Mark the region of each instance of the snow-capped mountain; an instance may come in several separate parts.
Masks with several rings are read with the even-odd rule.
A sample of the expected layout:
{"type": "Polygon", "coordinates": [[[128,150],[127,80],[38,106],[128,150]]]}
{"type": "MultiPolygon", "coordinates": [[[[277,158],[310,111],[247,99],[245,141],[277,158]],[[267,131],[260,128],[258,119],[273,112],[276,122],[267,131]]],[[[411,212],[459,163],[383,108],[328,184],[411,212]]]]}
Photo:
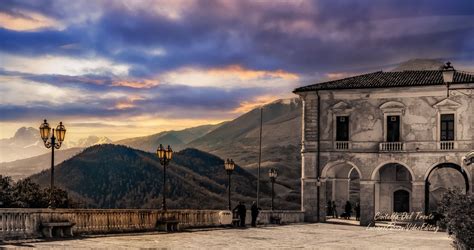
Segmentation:
{"type": "Polygon", "coordinates": [[[13,137],[5,139],[0,139],[0,162],[15,161],[13,160],[22,159],[39,155],[48,152],[44,145],[42,139],[41,141],[39,130],[32,127],[22,127],[18,129],[13,137]]]}
{"type": "Polygon", "coordinates": [[[73,147],[77,147],[84,148],[89,147],[95,145],[101,144],[105,144],[112,143],[112,140],[104,136],[103,137],[99,137],[93,135],[86,138],[82,138],[80,139],[76,142],[71,142],[70,141],[69,146],[73,147]]]}

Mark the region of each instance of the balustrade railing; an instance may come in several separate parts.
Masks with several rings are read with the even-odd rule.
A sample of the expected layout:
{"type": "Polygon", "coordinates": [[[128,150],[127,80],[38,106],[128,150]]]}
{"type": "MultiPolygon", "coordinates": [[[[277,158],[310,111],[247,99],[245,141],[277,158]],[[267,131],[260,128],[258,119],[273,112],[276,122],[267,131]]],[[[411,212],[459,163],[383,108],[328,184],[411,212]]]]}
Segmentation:
{"type": "Polygon", "coordinates": [[[385,152],[398,151],[402,151],[404,150],[404,146],[403,142],[383,142],[379,144],[379,150],[385,152]]]}
{"type": "Polygon", "coordinates": [[[26,238],[37,234],[37,218],[36,214],[32,213],[24,212],[18,212],[8,211],[6,212],[0,212],[0,239],[11,238],[26,238]]]}
{"type": "Polygon", "coordinates": [[[181,228],[212,226],[218,226],[220,222],[219,214],[220,210],[170,210],[166,211],[156,210],[130,209],[57,209],[53,210],[45,209],[19,209],[0,209],[0,239],[31,238],[40,236],[40,231],[41,223],[54,222],[69,222],[74,223],[73,230],[74,234],[91,234],[100,233],[123,232],[149,231],[156,230],[156,222],[162,220],[179,220],[181,228]]]}
{"type": "Polygon", "coordinates": [[[347,141],[336,141],[335,144],[335,149],[338,150],[348,150],[349,148],[349,142],[347,141]]]}
{"type": "Polygon", "coordinates": [[[439,149],[442,150],[453,150],[455,146],[455,145],[454,141],[440,141],[439,145],[439,149]]]}
{"type": "MultiPolygon", "coordinates": [[[[52,210],[48,209],[10,209],[0,209],[0,240],[4,239],[27,238],[35,238],[41,236],[40,230],[42,223],[58,222],[69,222],[74,224],[72,229],[74,235],[87,234],[148,231],[157,230],[157,221],[170,220],[179,221],[180,228],[203,227],[221,226],[221,218],[219,213],[223,210],[172,210],[164,211],[160,210],[134,209],[56,209],[52,210]]],[[[303,222],[304,218],[302,211],[276,211],[272,212],[262,211],[261,215],[265,224],[269,213],[277,213],[282,217],[282,221],[290,223],[295,222],[303,222]]]]}

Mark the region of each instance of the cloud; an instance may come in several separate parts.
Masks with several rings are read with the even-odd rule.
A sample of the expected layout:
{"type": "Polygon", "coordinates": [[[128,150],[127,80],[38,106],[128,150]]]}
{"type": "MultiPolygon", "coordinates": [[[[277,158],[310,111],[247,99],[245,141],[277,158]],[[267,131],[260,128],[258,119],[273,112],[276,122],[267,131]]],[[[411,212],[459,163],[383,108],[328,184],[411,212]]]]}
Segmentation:
{"type": "Polygon", "coordinates": [[[125,125],[141,123],[150,126],[155,122],[184,120],[215,121],[232,118],[270,99],[291,96],[292,88],[322,80],[343,77],[353,74],[379,70],[413,58],[437,58],[454,61],[455,65],[474,65],[474,5],[469,1],[450,2],[445,0],[397,1],[344,1],[270,1],[182,0],[172,1],[52,0],[48,1],[2,0],[0,6],[0,90],[3,98],[0,104],[1,122],[36,120],[38,115],[60,117],[86,122],[107,120],[111,125],[121,121],[131,121],[125,125]]]}
{"type": "Polygon", "coordinates": [[[236,64],[245,69],[260,71],[282,71],[303,74],[319,71],[347,70],[361,65],[378,66],[397,62],[415,57],[461,57],[474,48],[468,43],[474,35],[473,19],[474,7],[466,1],[454,3],[437,0],[420,2],[404,1],[364,1],[335,3],[328,1],[201,1],[197,4],[193,1],[170,2],[166,1],[99,1],[95,3],[82,0],[70,7],[63,1],[52,1],[47,4],[51,9],[24,2],[7,1],[8,6],[29,11],[35,10],[46,17],[54,18],[68,24],[63,31],[42,30],[27,33],[2,30],[0,34],[4,41],[0,43],[2,49],[20,54],[37,56],[50,55],[84,57],[97,56],[116,63],[128,65],[130,75],[134,77],[146,77],[187,67],[206,69],[231,67],[236,64]],[[73,18],[90,12],[94,13],[93,17],[73,18]]]}
{"type": "Polygon", "coordinates": [[[277,70],[257,70],[245,68],[240,65],[230,65],[228,66],[207,69],[195,68],[182,68],[158,75],[162,82],[173,84],[183,84],[191,86],[218,86],[226,88],[236,87],[234,86],[246,87],[269,86],[273,87],[282,86],[291,86],[299,81],[299,75],[279,69],[277,70]]]}
{"type": "MultiPolygon", "coordinates": [[[[200,117],[204,119],[222,117],[227,119],[234,109],[248,98],[252,99],[268,91],[262,87],[244,87],[225,88],[206,86],[192,86],[166,83],[147,86],[128,86],[113,76],[82,75],[78,76],[56,75],[39,75],[27,73],[0,70],[0,81],[10,84],[0,85],[0,89],[5,96],[0,104],[1,120],[6,121],[37,119],[37,115],[56,117],[82,117],[95,118],[104,117],[108,118],[137,117],[145,115],[161,117],[176,118],[200,117]],[[31,89],[35,89],[35,95],[30,95],[31,89]]],[[[133,84],[142,84],[141,81],[133,84]]]]}
{"type": "Polygon", "coordinates": [[[270,95],[264,95],[262,96],[258,96],[254,98],[251,100],[247,100],[240,103],[238,107],[234,110],[231,112],[237,114],[244,113],[248,112],[256,108],[260,107],[273,101],[277,99],[278,99],[278,97],[270,95]]]}
{"type": "Polygon", "coordinates": [[[15,15],[0,12],[0,27],[12,30],[19,31],[30,31],[34,30],[50,28],[57,29],[61,29],[64,27],[60,23],[55,20],[40,14],[32,12],[24,12],[19,15],[19,12],[15,15]]]}
{"type": "Polygon", "coordinates": [[[0,62],[0,67],[4,67],[4,70],[30,73],[37,74],[74,75],[94,74],[107,75],[113,75],[124,76],[128,75],[129,66],[128,65],[116,63],[107,59],[98,57],[92,58],[79,58],[47,55],[33,58],[25,56],[14,55],[0,52],[0,56],[5,60],[0,62]]]}

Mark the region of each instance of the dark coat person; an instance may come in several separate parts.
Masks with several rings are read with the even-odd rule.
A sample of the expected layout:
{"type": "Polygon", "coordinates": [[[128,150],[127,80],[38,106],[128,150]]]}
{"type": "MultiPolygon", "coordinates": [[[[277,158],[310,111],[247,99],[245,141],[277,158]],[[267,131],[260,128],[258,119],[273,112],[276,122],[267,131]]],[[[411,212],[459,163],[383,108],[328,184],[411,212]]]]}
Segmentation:
{"type": "Polygon", "coordinates": [[[348,201],[347,200],[344,208],[345,214],[344,218],[345,217],[346,219],[350,219],[352,211],[352,206],[350,202],[348,201]]]}
{"type": "Polygon", "coordinates": [[[337,207],[335,201],[332,201],[332,208],[331,206],[332,212],[332,217],[334,218],[338,218],[337,209],[337,207]]]}
{"type": "Polygon", "coordinates": [[[355,206],[356,220],[360,220],[360,204],[357,202],[355,206]]]}
{"type": "Polygon", "coordinates": [[[328,200],[327,203],[327,216],[331,216],[333,215],[332,208],[332,204],[331,200],[328,200]]]}
{"type": "Polygon", "coordinates": [[[239,202],[239,203],[233,210],[235,213],[236,211],[238,215],[240,220],[240,227],[245,227],[246,209],[244,202],[239,202]]]}
{"type": "Polygon", "coordinates": [[[252,227],[256,227],[256,221],[259,214],[260,209],[261,210],[257,205],[255,201],[252,204],[251,208],[251,212],[252,220],[251,225],[252,227]]]}

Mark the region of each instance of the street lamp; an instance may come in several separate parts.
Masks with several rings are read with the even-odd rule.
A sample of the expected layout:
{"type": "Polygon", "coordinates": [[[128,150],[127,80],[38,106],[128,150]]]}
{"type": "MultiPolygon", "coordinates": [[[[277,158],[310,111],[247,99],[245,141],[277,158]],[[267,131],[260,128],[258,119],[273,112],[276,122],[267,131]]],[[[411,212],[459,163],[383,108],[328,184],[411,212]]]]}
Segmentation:
{"type": "Polygon", "coordinates": [[[49,207],[53,208],[55,207],[53,195],[54,185],[54,149],[59,149],[64,141],[65,137],[66,130],[62,122],[56,127],[56,130],[53,128],[51,133],[51,129],[45,118],[43,125],[42,123],[39,129],[40,130],[40,134],[46,148],[52,148],[51,165],[51,175],[50,186],[51,184],[50,193],[50,202],[49,207]]]}
{"type": "Polygon", "coordinates": [[[162,144],[161,143],[159,147],[157,150],[157,155],[163,168],[163,195],[162,206],[162,210],[166,210],[166,168],[172,158],[173,152],[169,144],[167,148],[164,148],[162,144]]]}
{"type": "Polygon", "coordinates": [[[231,205],[231,175],[235,167],[235,164],[233,160],[232,159],[228,159],[224,162],[224,166],[226,171],[228,175],[228,209],[231,210],[232,210],[231,205]]]}
{"type": "Polygon", "coordinates": [[[271,168],[268,173],[272,184],[272,190],[271,205],[271,209],[273,212],[274,208],[274,184],[276,180],[278,173],[277,174],[277,169],[271,168]]]}
{"type": "Polygon", "coordinates": [[[455,71],[453,66],[452,66],[450,62],[448,62],[443,66],[442,71],[443,81],[446,85],[447,89],[447,97],[449,97],[450,84],[453,82],[454,74],[455,71]]]}

